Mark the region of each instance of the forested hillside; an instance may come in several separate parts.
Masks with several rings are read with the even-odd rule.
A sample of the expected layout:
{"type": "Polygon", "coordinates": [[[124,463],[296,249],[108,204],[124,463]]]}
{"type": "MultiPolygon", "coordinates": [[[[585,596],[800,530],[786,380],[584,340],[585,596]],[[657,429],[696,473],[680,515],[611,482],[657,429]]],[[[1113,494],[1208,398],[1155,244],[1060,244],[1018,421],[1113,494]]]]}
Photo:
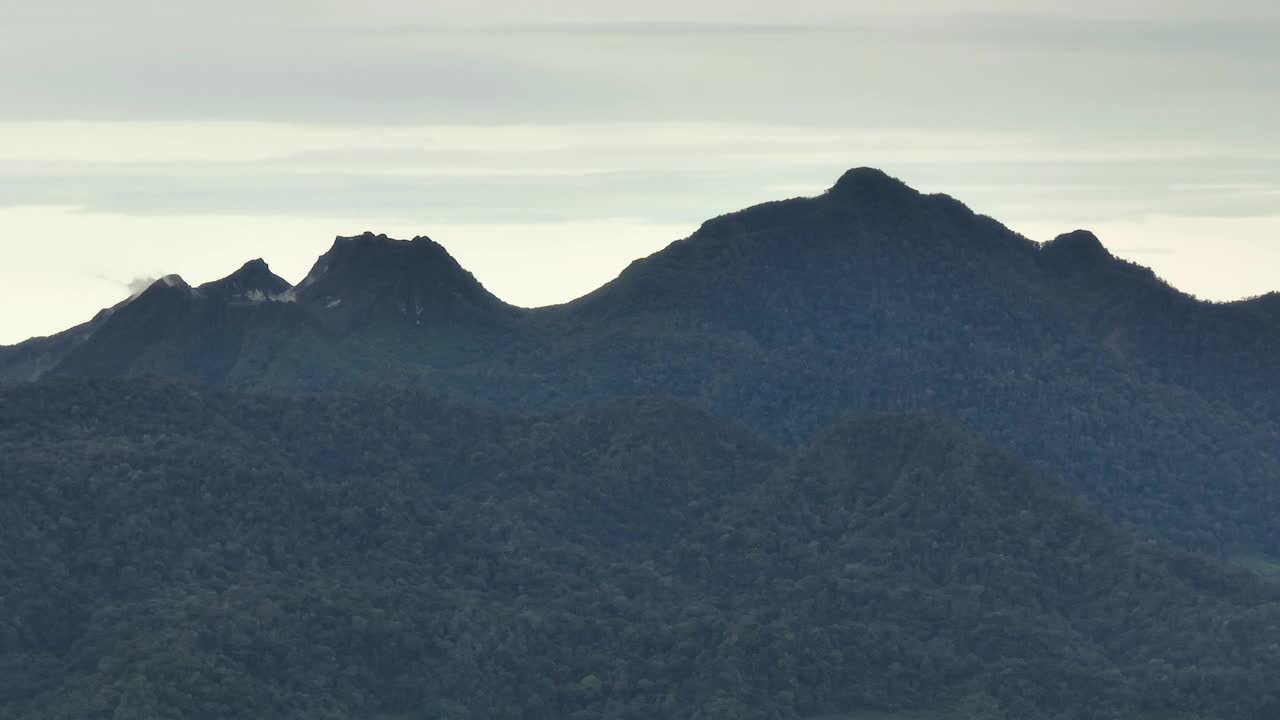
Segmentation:
{"type": "Polygon", "coordinates": [[[780,720],[900,711],[956,720],[1272,720],[1280,715],[1280,585],[1223,560],[1269,571],[1280,557],[1280,315],[1275,294],[1225,305],[1200,302],[1118,257],[1086,230],[1037,245],[947,196],[922,194],[876,170],[852,169],[822,196],[774,202],[718,217],[574,303],[529,311],[503,303],[430,238],[340,237],[296,287],[253,260],[227,278],[195,287],[172,275],[68,331],[0,351],[0,720],[287,718],[438,720],[635,718],[780,720]]]}
{"type": "Polygon", "coordinates": [[[923,411],[960,419],[986,440],[1011,451],[1047,475],[1065,478],[1077,493],[1112,518],[1204,553],[1280,556],[1280,396],[1275,386],[1280,338],[1273,295],[1241,303],[1209,304],[1181,294],[1146,270],[1113,257],[1091,233],[1073,231],[1041,247],[944,195],[923,195],[877,170],[852,169],[822,196],[770,203],[713,219],[690,237],[630,266],[617,280],[572,304],[530,311],[504,305],[429,238],[400,242],[371,234],[338,240],[296,289],[254,262],[224,283],[197,288],[169,279],[81,328],[0,351],[0,377],[24,381],[40,375],[120,376],[147,373],[225,387],[291,393],[347,393],[381,385],[405,386],[518,412],[563,410],[635,395],[680,397],[792,447],[845,414],[923,411]]]}
{"type": "Polygon", "coordinates": [[[947,709],[964,718],[1125,718],[1185,711],[1198,717],[1264,720],[1280,712],[1273,671],[1280,659],[1280,595],[1252,577],[1136,538],[1068,497],[1066,490],[948,422],[923,415],[843,422],[792,451],[684,404],[638,399],[533,416],[481,409],[390,388],[356,397],[291,398],[237,394],[162,381],[60,379],[0,391],[0,577],[0,717],[21,718],[575,718],[792,718],[875,709],[947,709]]]}

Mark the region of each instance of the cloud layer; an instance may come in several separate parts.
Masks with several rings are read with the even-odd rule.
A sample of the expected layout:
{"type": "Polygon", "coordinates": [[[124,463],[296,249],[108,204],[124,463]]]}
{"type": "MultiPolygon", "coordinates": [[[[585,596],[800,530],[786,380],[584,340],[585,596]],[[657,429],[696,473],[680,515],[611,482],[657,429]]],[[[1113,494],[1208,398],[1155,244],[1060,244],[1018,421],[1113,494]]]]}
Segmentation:
{"type": "Polygon", "coordinates": [[[39,310],[0,324],[0,343],[58,329],[89,315],[137,276],[182,272],[202,281],[257,254],[299,272],[336,234],[369,230],[438,236],[507,298],[525,305],[557,301],[612,275],[635,253],[663,245],[707,217],[769,199],[821,191],[849,166],[876,165],[926,191],[947,192],[1037,238],[1082,225],[1135,236],[1104,237],[1112,247],[1152,249],[1138,258],[1156,264],[1194,255],[1199,272],[1164,271],[1189,290],[1219,299],[1265,290],[1253,269],[1273,260],[1280,206],[1280,7],[1271,2],[1174,0],[1044,2],[908,0],[892,4],[827,0],[786,4],[714,0],[625,4],[559,0],[536,3],[407,0],[230,2],[53,0],[0,9],[0,240],[4,253],[0,302],[47,294],[65,312],[39,310]],[[503,275],[501,257],[524,264],[538,242],[557,272],[503,275]],[[61,249],[55,257],[32,249],[32,241],[61,249]],[[167,240],[136,244],[162,227],[167,240]]]}

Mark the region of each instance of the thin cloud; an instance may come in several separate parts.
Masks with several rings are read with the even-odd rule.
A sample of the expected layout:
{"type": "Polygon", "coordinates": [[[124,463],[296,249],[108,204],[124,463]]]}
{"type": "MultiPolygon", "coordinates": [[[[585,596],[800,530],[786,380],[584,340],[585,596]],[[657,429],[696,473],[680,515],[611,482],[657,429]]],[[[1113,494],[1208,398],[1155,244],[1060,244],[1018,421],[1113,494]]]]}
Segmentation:
{"type": "Polygon", "coordinates": [[[126,283],[126,287],[130,295],[136,295],[144,291],[152,285],[158,280],[158,276],[138,276],[126,283]]]}

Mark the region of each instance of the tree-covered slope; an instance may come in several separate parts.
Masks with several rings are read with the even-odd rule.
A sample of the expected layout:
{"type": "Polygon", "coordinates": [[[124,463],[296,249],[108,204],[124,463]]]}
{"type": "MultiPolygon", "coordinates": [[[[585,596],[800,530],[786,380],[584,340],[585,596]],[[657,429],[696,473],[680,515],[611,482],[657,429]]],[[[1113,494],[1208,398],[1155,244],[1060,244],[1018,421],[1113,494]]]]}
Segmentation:
{"type": "Polygon", "coordinates": [[[790,718],[867,709],[949,708],[973,718],[1120,718],[1135,712],[1187,711],[1220,718],[1271,718],[1277,710],[1272,674],[1280,644],[1280,605],[1271,586],[1135,539],[1066,497],[1063,490],[948,423],[917,416],[841,424],[799,451],[781,450],[738,426],[680,404],[644,399],[531,416],[482,411],[389,388],[356,398],[247,396],[150,380],[59,380],[0,391],[0,578],[0,718],[422,717],[471,718],[790,718]]]}
{"type": "Polygon", "coordinates": [[[280,294],[279,302],[235,303],[200,288],[152,288],[162,303],[132,302],[97,326],[57,363],[56,354],[0,349],[0,376],[29,377],[51,367],[52,374],[123,376],[142,372],[228,387],[286,393],[340,393],[384,385],[408,387],[516,411],[566,410],[628,396],[676,396],[791,446],[849,412],[930,412],[960,419],[982,437],[1057,477],[1110,517],[1203,552],[1280,556],[1280,391],[1276,389],[1280,340],[1274,296],[1230,304],[1203,303],[1168,286],[1149,271],[1116,258],[1090,232],[1076,231],[1040,246],[946,196],[922,194],[877,170],[852,169],[822,196],[769,203],[710,220],[691,236],[629,266],[615,281],[568,305],[525,312],[501,303],[429,238],[401,242],[370,234],[337,240],[299,287],[280,294]]]}
{"type": "Polygon", "coordinates": [[[1280,553],[1275,517],[1280,510],[1280,400],[1274,387],[1280,329],[1264,320],[1260,302],[1224,305],[1207,304],[1179,293],[1146,270],[1113,258],[1090,233],[1071,233],[1041,247],[944,196],[923,195],[875,170],[852,170],[824,196],[766,204],[707,222],[696,234],[630,266],[617,280],[571,305],[547,311],[562,318],[563,335],[522,359],[521,370],[538,372],[541,384],[600,394],[673,392],[784,440],[805,437],[851,409],[867,412],[929,411],[960,418],[980,434],[1051,474],[1062,476],[1081,494],[1114,517],[1209,552],[1228,554],[1241,547],[1280,553]]]}

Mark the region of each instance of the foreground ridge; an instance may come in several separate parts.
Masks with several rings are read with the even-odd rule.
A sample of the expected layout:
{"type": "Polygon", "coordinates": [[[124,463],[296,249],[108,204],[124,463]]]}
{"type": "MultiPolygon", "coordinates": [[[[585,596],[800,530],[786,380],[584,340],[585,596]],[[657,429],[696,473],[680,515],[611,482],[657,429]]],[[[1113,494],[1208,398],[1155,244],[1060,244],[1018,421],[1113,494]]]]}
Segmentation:
{"type": "Polygon", "coordinates": [[[799,448],[783,448],[686,403],[631,398],[549,414],[510,414],[389,388],[355,397],[287,397],[241,394],[160,380],[62,378],[0,391],[0,479],[10,500],[0,510],[0,546],[11,549],[0,632],[0,661],[7,668],[0,717],[89,717],[105,708],[135,717],[243,717],[274,706],[286,717],[493,713],[532,720],[550,715],[763,720],[871,710],[938,711],[976,720],[1137,717],[1147,710],[1263,720],[1279,709],[1271,688],[1280,637],[1280,593],[1250,576],[1133,536],[954,422],[922,413],[840,421],[799,448]],[[333,653],[341,650],[344,680],[333,683],[333,653]]]}

